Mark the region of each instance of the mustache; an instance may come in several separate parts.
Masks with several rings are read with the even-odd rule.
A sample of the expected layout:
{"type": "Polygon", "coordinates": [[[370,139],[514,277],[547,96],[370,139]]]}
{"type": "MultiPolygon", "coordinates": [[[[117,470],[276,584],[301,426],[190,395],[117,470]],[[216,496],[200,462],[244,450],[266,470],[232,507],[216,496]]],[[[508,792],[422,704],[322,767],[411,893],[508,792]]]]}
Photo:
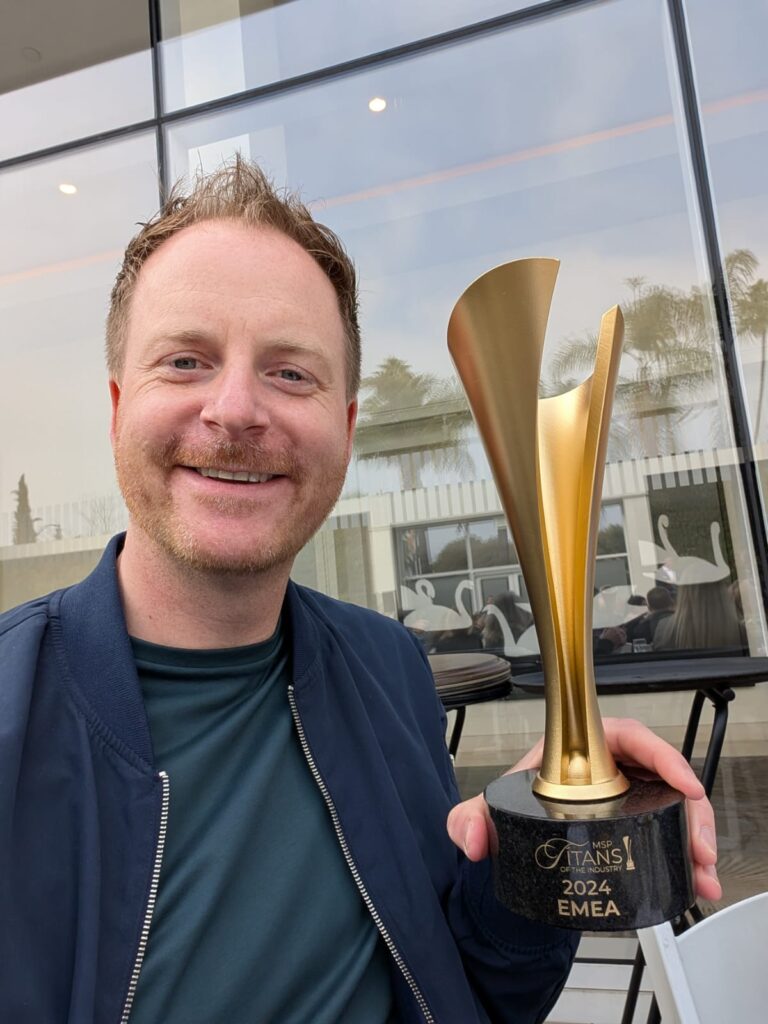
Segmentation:
{"type": "Polygon", "coordinates": [[[294,453],[254,440],[232,441],[223,438],[200,444],[186,442],[178,436],[172,436],[159,446],[153,446],[149,453],[164,469],[179,465],[206,468],[214,468],[232,472],[239,471],[286,476],[295,478],[301,475],[301,465],[294,453]]]}

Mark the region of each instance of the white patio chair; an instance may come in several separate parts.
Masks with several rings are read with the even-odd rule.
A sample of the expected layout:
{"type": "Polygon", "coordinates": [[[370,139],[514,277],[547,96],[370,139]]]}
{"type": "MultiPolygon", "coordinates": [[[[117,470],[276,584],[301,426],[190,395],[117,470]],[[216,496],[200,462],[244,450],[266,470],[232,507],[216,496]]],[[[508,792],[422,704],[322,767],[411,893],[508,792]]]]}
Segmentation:
{"type": "Polygon", "coordinates": [[[768,1020],[768,892],[744,900],[708,917],[676,937],[669,923],[637,931],[661,1015],[663,1024],[766,1024],[768,1020]]]}

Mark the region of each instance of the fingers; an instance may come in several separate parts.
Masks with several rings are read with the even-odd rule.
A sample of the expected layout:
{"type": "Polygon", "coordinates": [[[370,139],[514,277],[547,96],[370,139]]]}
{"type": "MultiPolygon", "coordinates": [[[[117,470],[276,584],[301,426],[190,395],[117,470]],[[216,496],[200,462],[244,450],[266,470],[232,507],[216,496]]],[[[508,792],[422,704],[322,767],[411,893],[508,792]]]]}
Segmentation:
{"type": "Polygon", "coordinates": [[[688,824],[693,860],[711,866],[717,862],[717,848],[713,807],[706,797],[698,801],[687,801],[688,824]]]}
{"type": "Polygon", "coordinates": [[[484,797],[479,795],[455,806],[449,814],[447,824],[448,833],[453,842],[460,848],[470,861],[480,861],[489,855],[490,839],[489,829],[491,825],[490,817],[484,797]]]}
{"type": "MultiPolygon", "coordinates": [[[[613,755],[622,763],[644,767],[658,775],[691,800],[700,800],[704,795],[704,788],[682,754],[638,721],[627,719],[605,718],[604,725],[606,739],[613,755]]],[[[541,767],[544,741],[542,737],[529,752],[506,773],[541,767]]]]}
{"type": "Polygon", "coordinates": [[[640,723],[632,720],[618,719],[604,719],[604,727],[609,746],[616,759],[628,765],[639,765],[652,771],[687,797],[688,828],[695,890],[699,898],[718,901],[723,895],[716,871],[717,852],[714,813],[711,803],[706,797],[704,788],[683,756],[671,746],[640,723]]]}
{"type": "MultiPolygon", "coordinates": [[[[629,719],[605,718],[604,725],[606,739],[613,755],[624,764],[641,766],[652,771],[691,800],[701,799],[704,795],[704,788],[681,753],[655,734],[640,722],[629,719]]],[[[510,772],[540,767],[543,753],[543,736],[530,751],[511,768],[510,772]]]]}
{"type": "Polygon", "coordinates": [[[714,865],[705,866],[701,865],[694,865],[693,878],[694,876],[694,886],[697,897],[703,899],[715,902],[721,899],[722,895],[722,888],[717,878],[714,865]]]}
{"type": "Polygon", "coordinates": [[[641,723],[630,719],[605,718],[604,723],[605,735],[612,753],[620,761],[629,765],[638,765],[652,771],[691,800],[701,800],[705,794],[703,786],[681,753],[641,723]]]}
{"type": "Polygon", "coordinates": [[[688,826],[696,894],[701,898],[716,901],[722,897],[722,889],[717,876],[716,866],[717,856],[717,845],[713,809],[708,799],[687,802],[688,826]]]}

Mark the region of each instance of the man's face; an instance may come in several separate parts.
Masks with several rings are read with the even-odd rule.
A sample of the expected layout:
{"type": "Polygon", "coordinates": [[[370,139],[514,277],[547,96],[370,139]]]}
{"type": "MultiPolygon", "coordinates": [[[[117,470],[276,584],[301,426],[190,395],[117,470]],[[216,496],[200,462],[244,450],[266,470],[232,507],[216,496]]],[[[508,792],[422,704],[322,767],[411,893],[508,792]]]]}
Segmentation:
{"type": "Polygon", "coordinates": [[[345,334],[334,288],[316,263],[299,245],[273,229],[247,227],[228,221],[208,221],[185,229],[161,245],[142,267],[132,299],[122,379],[111,382],[113,447],[118,478],[133,524],[175,559],[197,569],[220,572],[248,572],[289,564],[330,512],[341,490],[351,451],[356,405],[346,399],[345,334]]]}

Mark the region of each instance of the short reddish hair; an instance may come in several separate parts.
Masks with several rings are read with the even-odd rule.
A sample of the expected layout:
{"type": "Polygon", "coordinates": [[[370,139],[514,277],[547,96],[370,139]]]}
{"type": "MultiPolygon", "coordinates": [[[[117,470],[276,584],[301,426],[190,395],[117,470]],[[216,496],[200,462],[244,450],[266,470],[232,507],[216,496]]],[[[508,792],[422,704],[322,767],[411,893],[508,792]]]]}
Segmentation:
{"type": "Polygon", "coordinates": [[[307,207],[296,194],[277,190],[261,168],[237,155],[232,162],[207,175],[199,174],[190,190],[186,193],[181,182],[176,183],[160,210],[129,243],[111,294],[106,330],[106,357],[109,374],[119,380],[123,369],[125,336],[129,317],[131,300],[140,270],[148,258],[163,242],[188,226],[208,220],[231,220],[242,224],[276,229],[300,245],[318,264],[334,287],[345,331],[346,342],[347,393],[350,398],[356,396],[360,383],[361,351],[358,315],[358,296],[356,270],[338,236],[329,228],[315,220],[307,207]]]}

